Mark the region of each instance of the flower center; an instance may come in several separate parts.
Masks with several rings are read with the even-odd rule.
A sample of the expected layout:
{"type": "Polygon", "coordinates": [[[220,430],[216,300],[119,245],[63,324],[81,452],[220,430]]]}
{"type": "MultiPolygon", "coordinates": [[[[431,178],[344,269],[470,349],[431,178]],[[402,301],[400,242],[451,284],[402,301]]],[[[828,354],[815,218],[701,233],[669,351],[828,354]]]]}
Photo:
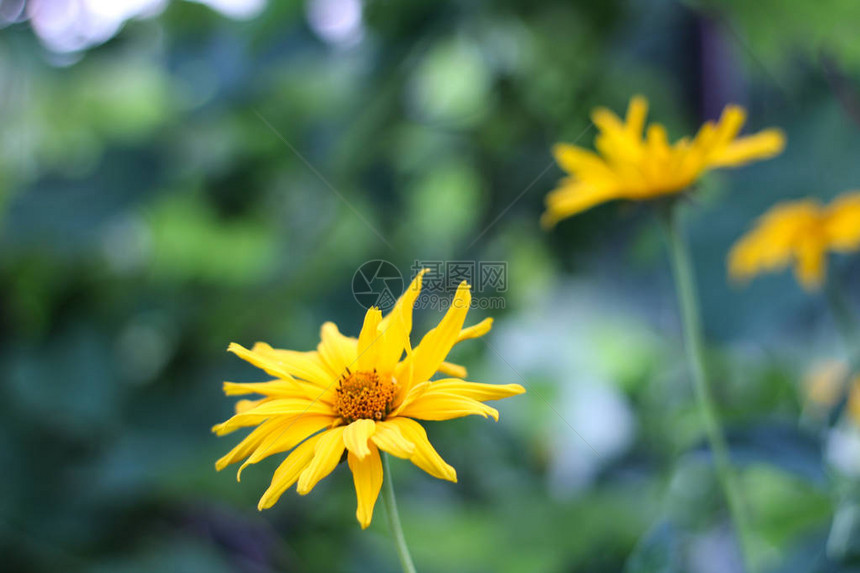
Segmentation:
{"type": "Polygon", "coordinates": [[[393,379],[380,377],[375,369],[371,372],[352,372],[348,370],[341,379],[337,388],[334,406],[335,412],[349,424],[359,419],[383,420],[391,410],[391,406],[396,393],[396,386],[393,379]]]}

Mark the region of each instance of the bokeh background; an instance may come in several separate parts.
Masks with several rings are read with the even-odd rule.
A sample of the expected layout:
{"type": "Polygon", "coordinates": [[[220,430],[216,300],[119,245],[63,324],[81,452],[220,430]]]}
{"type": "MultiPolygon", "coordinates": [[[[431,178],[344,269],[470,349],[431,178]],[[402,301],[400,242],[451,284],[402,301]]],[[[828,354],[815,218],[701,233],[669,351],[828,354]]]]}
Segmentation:
{"type": "MultiPolygon", "coordinates": [[[[854,0],[427,1],[333,0],[0,0],[0,570],[12,572],[375,572],[398,570],[381,502],[370,530],[359,530],[350,474],[341,467],[305,498],[290,492],[270,511],[255,510],[278,459],[248,469],[242,482],[212,466],[239,438],[215,438],[208,429],[231,414],[233,401],[221,395],[221,380],[260,381],[266,376],[224,351],[229,341],[311,350],[325,319],[357,334],[364,312],[350,292],[354,272],[365,260],[388,259],[408,275],[415,260],[506,261],[509,285],[488,342],[472,341],[454,355],[477,381],[524,383],[529,393],[500,403],[500,423],[474,418],[426,425],[438,450],[458,470],[460,484],[443,483],[398,460],[392,468],[407,536],[420,572],[527,572],[727,573],[739,570],[738,554],[711,466],[684,366],[675,298],[659,226],[648,206],[606,204],[545,233],[537,225],[544,197],[561,175],[549,152],[554,141],[592,143],[589,109],[603,104],[621,113],[633,93],[649,97],[654,117],[679,138],[734,101],[750,109],[749,130],[778,125],[788,133],[788,150],[775,160],[707,177],[686,208],[718,401],[753,519],[756,554],[768,572],[860,572],[860,434],[844,409],[837,373],[851,353],[821,294],[805,294],[786,271],[741,288],[727,283],[724,259],[730,245],[769,205],[782,198],[831,197],[860,185],[860,5],[854,0]]],[[[860,260],[834,257],[831,275],[857,307],[860,260]]],[[[416,317],[419,334],[442,315],[430,308],[416,317]]]]}

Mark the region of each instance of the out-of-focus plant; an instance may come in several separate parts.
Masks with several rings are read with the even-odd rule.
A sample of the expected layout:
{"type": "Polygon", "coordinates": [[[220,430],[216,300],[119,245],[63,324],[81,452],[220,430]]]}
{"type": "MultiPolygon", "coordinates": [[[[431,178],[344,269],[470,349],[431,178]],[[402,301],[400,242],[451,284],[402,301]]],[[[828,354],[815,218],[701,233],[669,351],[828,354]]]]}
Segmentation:
{"type": "Polygon", "coordinates": [[[806,290],[816,290],[824,283],[827,272],[827,252],[848,253],[860,250],[860,192],[851,192],[843,195],[824,207],[815,199],[782,203],[775,206],[760,218],[753,229],[735,244],[728,257],[729,272],[732,278],[741,281],[746,281],[760,273],[778,270],[793,264],[796,278],[806,290]]]}
{"type": "Polygon", "coordinates": [[[631,99],[624,122],[605,107],[593,111],[592,120],[600,132],[595,138],[596,153],[576,146],[562,143],[555,146],[554,153],[557,162],[569,175],[546,198],[547,209],[541,222],[548,226],[604,202],[615,200],[645,201],[684,193],[708,171],[724,167],[732,167],[775,156],[784,149],[785,137],[778,129],[769,129],[753,135],[738,137],[746,118],[746,112],[738,106],[727,106],[718,122],[706,122],[693,139],[686,137],[670,145],[666,128],[658,122],[645,126],[648,109],[647,99],[638,96],[631,99]]]}
{"type": "Polygon", "coordinates": [[[652,123],[646,130],[647,101],[640,97],[631,99],[625,122],[603,107],[595,111],[592,119],[600,131],[595,140],[596,153],[570,145],[558,145],[555,149],[556,160],[571,176],[547,197],[547,209],[542,222],[549,225],[608,200],[621,199],[644,201],[669,196],[657,207],[665,228],[682,318],[688,364],[706,433],[713,453],[716,470],[733,519],[747,571],[756,570],[746,511],[717,413],[704,363],[704,349],[698,297],[688,247],[679,223],[678,196],[686,191],[707,171],[718,167],[738,165],[775,156],[783,150],[786,139],[780,130],[772,129],[748,137],[738,137],[746,115],[740,107],[728,106],[718,123],[707,122],[692,140],[685,138],[670,146],[664,126],[652,123]]]}

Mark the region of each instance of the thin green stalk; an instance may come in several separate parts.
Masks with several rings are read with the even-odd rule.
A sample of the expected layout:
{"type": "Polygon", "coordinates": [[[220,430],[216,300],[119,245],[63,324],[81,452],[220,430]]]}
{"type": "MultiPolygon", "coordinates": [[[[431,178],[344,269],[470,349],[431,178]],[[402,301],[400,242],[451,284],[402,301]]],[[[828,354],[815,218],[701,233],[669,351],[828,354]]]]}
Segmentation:
{"type": "MultiPolygon", "coordinates": [[[[848,356],[848,368],[842,382],[842,399],[833,418],[838,419],[846,406],[855,373],[860,371],[860,350],[857,345],[860,340],[860,323],[850,301],[837,278],[831,275],[826,284],[826,296],[830,311],[835,322],[848,356]]],[[[826,546],[826,551],[829,558],[836,561],[843,560],[849,552],[854,534],[860,519],[860,505],[857,501],[856,490],[849,484],[842,484],[834,500],[836,508],[826,546]]]]}
{"type": "Polygon", "coordinates": [[[389,464],[389,455],[382,453],[383,473],[383,495],[387,514],[392,532],[394,536],[402,568],[405,573],[417,573],[412,561],[402,528],[397,507],[393,486],[389,464]]]}
{"type": "Polygon", "coordinates": [[[850,301],[841,287],[839,281],[834,277],[830,277],[826,286],[826,291],[827,299],[830,309],[846,348],[852,354],[848,357],[855,361],[860,357],[856,356],[854,349],[858,340],[858,334],[860,334],[860,326],[850,301]]]}
{"type": "Polygon", "coordinates": [[[715,406],[710,386],[705,372],[703,356],[703,340],[698,298],[687,242],[681,233],[677,203],[668,207],[663,218],[667,234],[672,266],[681,313],[686,355],[696,397],[712,453],[719,482],[723,490],[738,539],[746,572],[751,573],[755,571],[750,544],[749,528],[737,482],[730,460],[728,449],[715,406]]]}

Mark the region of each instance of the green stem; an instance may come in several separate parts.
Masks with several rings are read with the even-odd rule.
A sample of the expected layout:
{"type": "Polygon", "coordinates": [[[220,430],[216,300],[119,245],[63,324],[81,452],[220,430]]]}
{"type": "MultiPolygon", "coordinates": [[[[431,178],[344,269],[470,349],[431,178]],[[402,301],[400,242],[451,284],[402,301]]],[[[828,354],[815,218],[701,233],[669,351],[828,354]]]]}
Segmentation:
{"type": "MultiPolygon", "coordinates": [[[[825,287],[828,305],[840,335],[848,357],[848,368],[842,382],[842,400],[836,411],[841,416],[850,394],[854,373],[860,370],[860,352],[857,345],[860,340],[860,324],[850,301],[836,277],[830,276],[825,287]]],[[[835,498],[836,509],[826,544],[826,553],[831,560],[844,560],[850,549],[853,537],[860,519],[860,505],[856,500],[856,493],[850,486],[842,488],[835,498]]]]}
{"type": "Polygon", "coordinates": [[[852,307],[851,303],[835,277],[830,277],[827,283],[826,290],[827,299],[830,309],[846,348],[850,354],[849,358],[855,361],[860,357],[856,356],[854,349],[858,339],[858,333],[860,333],[860,325],[852,307]]]}
{"type": "Polygon", "coordinates": [[[405,573],[417,573],[412,561],[401,525],[395,497],[389,464],[389,455],[382,453],[383,473],[383,495],[387,514],[392,532],[394,536],[402,568],[405,573]]]}
{"type": "Polygon", "coordinates": [[[730,460],[728,449],[717,413],[705,370],[703,356],[703,340],[698,299],[688,246],[681,232],[678,216],[678,204],[669,205],[663,219],[668,237],[668,243],[682,320],[686,355],[696,397],[713,457],[718,478],[726,499],[731,518],[735,527],[746,572],[755,572],[751,552],[749,530],[739,489],[730,460]]]}

